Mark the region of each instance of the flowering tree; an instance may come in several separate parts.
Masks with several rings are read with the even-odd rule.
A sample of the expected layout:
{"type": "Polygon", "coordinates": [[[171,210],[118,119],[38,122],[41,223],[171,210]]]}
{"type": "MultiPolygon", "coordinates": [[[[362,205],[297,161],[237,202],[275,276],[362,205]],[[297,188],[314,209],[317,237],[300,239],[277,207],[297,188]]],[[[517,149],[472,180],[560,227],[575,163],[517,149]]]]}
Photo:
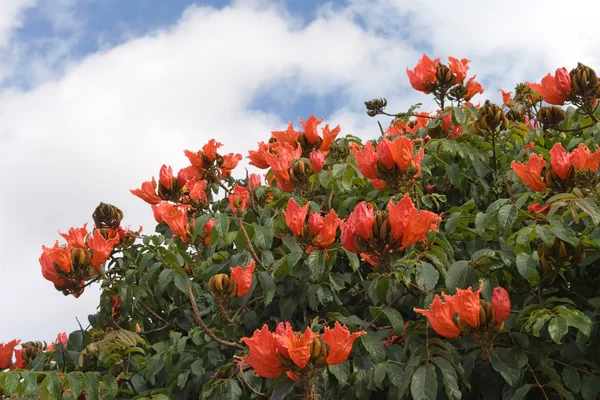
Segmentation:
{"type": "Polygon", "coordinates": [[[472,98],[484,90],[474,77],[467,78],[469,60],[450,57],[447,65],[424,56],[408,75],[412,88],[434,97],[438,111],[388,113],[386,99],[366,101],[367,115],[392,118],[390,124],[364,143],[353,135],[340,136],[341,127],[330,128],[314,116],[276,132],[249,153],[250,164],[267,172],[235,179],[232,175],[242,155],[220,153],[221,144],[212,139],[198,151],[184,151],[191,164],[176,174],[167,166],[132,193],[151,206],[158,224],[154,235],[122,228],[123,213],[114,205],[100,204],[93,214],[94,227],[70,228],[52,247],[42,247],[41,274],[64,294],[77,297],[93,282],[103,289],[97,313],[89,316],[89,327],[58,336],[55,344],[13,341],[0,344],[0,396],[49,399],[287,399],[450,399],[597,398],[600,388],[598,333],[600,232],[598,167],[600,163],[599,114],[600,83],[593,69],[581,64],[569,72],[563,67],[536,83],[518,84],[513,92],[502,92],[503,104],[472,104],[472,98]]]}

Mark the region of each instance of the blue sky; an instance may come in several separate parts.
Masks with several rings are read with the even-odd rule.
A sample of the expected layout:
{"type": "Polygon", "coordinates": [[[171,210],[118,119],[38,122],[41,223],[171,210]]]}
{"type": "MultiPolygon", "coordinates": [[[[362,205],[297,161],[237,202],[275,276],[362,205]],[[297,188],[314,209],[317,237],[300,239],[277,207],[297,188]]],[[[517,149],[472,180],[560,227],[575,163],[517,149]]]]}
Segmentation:
{"type": "Polygon", "coordinates": [[[183,149],[197,150],[212,137],[225,144],[223,151],[245,154],[274,130],[284,130],[289,120],[305,119],[313,113],[333,126],[342,125],[342,135],[355,134],[367,140],[380,134],[375,120],[365,115],[363,101],[386,96],[390,111],[404,111],[417,102],[424,103],[423,110],[433,111],[432,99],[411,89],[405,71],[415,66],[422,55],[471,59],[471,71],[487,90],[473,101],[500,100],[497,89],[507,89],[524,80],[535,81],[559,67],[573,68],[579,60],[593,67],[600,67],[600,39],[591,32],[600,7],[591,0],[584,0],[585,15],[557,0],[487,2],[484,8],[478,0],[456,0],[449,8],[446,0],[352,0],[329,2],[318,0],[251,0],[196,2],[177,0],[0,0],[0,181],[5,189],[0,192],[0,291],[18,307],[0,307],[0,343],[16,338],[27,340],[52,340],[58,332],[76,330],[75,315],[83,322],[98,304],[98,288],[91,287],[78,299],[63,296],[42,278],[38,261],[42,245],[51,246],[59,237],[57,231],[91,222],[91,213],[100,201],[116,204],[125,212],[124,224],[151,233],[155,225],[150,208],[128,192],[157,174],[162,164],[172,165],[175,170],[186,166],[183,149]],[[29,291],[21,290],[23,279],[29,291]]]}

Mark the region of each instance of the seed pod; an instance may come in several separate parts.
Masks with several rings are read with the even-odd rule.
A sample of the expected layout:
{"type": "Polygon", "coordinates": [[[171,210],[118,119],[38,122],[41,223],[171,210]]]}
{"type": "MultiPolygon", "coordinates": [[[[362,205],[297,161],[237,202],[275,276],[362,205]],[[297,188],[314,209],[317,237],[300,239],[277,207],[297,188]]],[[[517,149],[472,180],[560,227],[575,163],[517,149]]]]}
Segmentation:
{"type": "Polygon", "coordinates": [[[448,87],[454,84],[455,77],[449,67],[442,63],[438,63],[437,68],[436,77],[437,83],[439,87],[448,87]]]}
{"type": "Polygon", "coordinates": [[[380,241],[387,241],[391,228],[390,222],[387,218],[381,225],[380,229],[378,233],[378,238],[379,236],[380,241]]]}
{"type": "Polygon", "coordinates": [[[571,82],[571,95],[586,98],[596,98],[596,95],[600,87],[600,83],[596,74],[593,69],[578,62],[578,66],[570,72],[571,82]]]}
{"type": "Polygon", "coordinates": [[[75,267],[83,267],[89,264],[91,260],[92,256],[90,251],[85,249],[79,248],[70,248],[72,262],[75,267]]]}
{"type": "Polygon", "coordinates": [[[213,295],[217,295],[221,293],[223,290],[223,281],[225,278],[229,279],[229,277],[225,274],[216,274],[209,279],[208,286],[209,289],[213,295]]]}
{"type": "Polygon", "coordinates": [[[561,239],[559,242],[559,244],[558,257],[561,262],[567,261],[569,257],[568,253],[567,255],[567,250],[565,244],[561,239]]]}
{"type": "Polygon", "coordinates": [[[376,115],[380,114],[387,105],[387,100],[384,98],[380,99],[375,99],[368,101],[364,103],[367,109],[367,114],[372,117],[376,116],[376,115]]]}
{"type": "Polygon", "coordinates": [[[573,256],[573,263],[575,264],[579,264],[583,262],[585,260],[586,256],[586,252],[584,248],[582,243],[581,243],[575,248],[573,256]]]}

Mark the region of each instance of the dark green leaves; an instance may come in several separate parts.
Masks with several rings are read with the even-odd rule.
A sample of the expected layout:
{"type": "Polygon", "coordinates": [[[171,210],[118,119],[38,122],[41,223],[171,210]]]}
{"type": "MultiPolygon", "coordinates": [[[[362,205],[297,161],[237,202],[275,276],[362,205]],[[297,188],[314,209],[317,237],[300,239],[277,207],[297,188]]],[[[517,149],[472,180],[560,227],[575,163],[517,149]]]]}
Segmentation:
{"type": "Polygon", "coordinates": [[[414,400],[433,400],[437,399],[437,381],[435,368],[432,364],[428,364],[419,367],[412,376],[410,388],[412,396],[414,400]]]}
{"type": "Polygon", "coordinates": [[[521,370],[516,358],[510,351],[490,349],[489,354],[492,366],[504,379],[509,385],[515,387],[519,381],[521,376],[521,370]]]}

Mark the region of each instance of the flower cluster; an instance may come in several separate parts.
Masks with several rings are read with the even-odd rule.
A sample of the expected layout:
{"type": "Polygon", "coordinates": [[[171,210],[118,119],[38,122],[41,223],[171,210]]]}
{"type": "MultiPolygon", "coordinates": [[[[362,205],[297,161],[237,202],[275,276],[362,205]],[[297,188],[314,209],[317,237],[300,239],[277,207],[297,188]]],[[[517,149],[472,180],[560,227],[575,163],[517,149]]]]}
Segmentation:
{"type": "Polygon", "coordinates": [[[55,349],[56,343],[61,343],[62,345],[66,345],[68,341],[66,332],[58,334],[56,342],[52,342],[49,346],[41,342],[27,342],[21,343],[21,340],[15,339],[7,343],[0,343],[0,371],[4,369],[25,369],[29,363],[35,359],[40,352],[44,351],[49,352],[55,349]],[[14,348],[20,344],[21,348],[14,348]],[[13,359],[13,353],[14,355],[14,362],[13,359]]]}
{"type": "Polygon", "coordinates": [[[545,159],[541,156],[531,152],[528,162],[524,163],[512,161],[511,166],[514,171],[529,188],[535,191],[542,192],[548,188],[560,192],[567,190],[575,186],[585,186],[593,185],[596,181],[596,176],[600,162],[600,147],[593,154],[585,144],[581,144],[569,154],[560,143],[556,143],[550,151],[550,166],[543,175],[542,173],[546,165],[545,159]]]}
{"type": "Polygon", "coordinates": [[[505,289],[498,287],[493,290],[491,304],[480,299],[480,294],[484,284],[480,283],[479,289],[473,293],[471,287],[465,290],[458,288],[455,295],[448,295],[442,291],[442,296],[445,301],[441,300],[440,296],[436,295],[428,309],[415,309],[416,312],[426,316],[435,332],[444,337],[451,339],[455,338],[464,332],[468,332],[474,329],[486,331],[492,330],[497,331],[502,329],[504,321],[509,317],[511,308],[509,296],[505,289]],[[458,315],[455,322],[455,315],[458,315]]]}
{"type": "Polygon", "coordinates": [[[429,231],[437,231],[440,220],[439,216],[432,212],[424,210],[417,210],[407,193],[396,205],[391,198],[388,206],[387,213],[379,210],[375,212],[371,204],[364,202],[359,203],[346,222],[342,224],[341,242],[345,249],[361,256],[374,266],[379,266],[393,252],[397,250],[403,250],[407,247],[425,240],[429,231]]]}
{"type": "Polygon", "coordinates": [[[230,277],[225,274],[217,274],[212,276],[209,280],[208,287],[213,296],[223,298],[228,301],[231,297],[242,297],[249,293],[253,280],[253,274],[255,267],[255,261],[251,259],[250,264],[244,267],[238,266],[231,268],[230,277]]]}
{"type": "Polygon", "coordinates": [[[66,295],[71,294],[76,298],[83,293],[85,282],[98,275],[102,266],[108,259],[115,247],[119,245],[126,246],[136,237],[134,233],[119,226],[122,218],[122,212],[115,206],[101,203],[94,213],[95,227],[90,234],[87,230],[87,224],[80,228],[70,228],[67,234],[58,232],[66,241],[66,245],[59,245],[58,239],[52,248],[42,246],[42,254],[39,259],[42,269],[42,275],[48,280],[54,283],[55,287],[66,295]]]}
{"type": "Polygon", "coordinates": [[[325,249],[334,242],[340,221],[335,211],[331,210],[324,218],[320,213],[315,212],[311,212],[308,218],[308,224],[306,224],[306,217],[308,213],[309,203],[301,208],[292,197],[288,202],[287,210],[283,211],[288,228],[293,232],[297,240],[307,244],[307,253],[314,249],[325,249]]]}
{"type": "Polygon", "coordinates": [[[298,185],[306,185],[308,178],[322,169],[325,163],[324,159],[328,152],[331,145],[341,130],[340,125],[332,130],[326,124],[322,129],[322,136],[318,135],[318,127],[323,120],[312,115],[305,121],[299,120],[304,132],[295,131],[290,121],[286,131],[272,131],[268,145],[260,141],[258,150],[250,151],[248,156],[251,165],[264,169],[271,168],[272,178],[278,188],[286,192],[291,192],[298,185]],[[299,158],[306,158],[306,161],[299,158]]]}
{"type": "Polygon", "coordinates": [[[319,333],[314,333],[308,327],[303,333],[293,331],[289,322],[277,324],[275,332],[270,332],[268,326],[264,325],[261,330],[256,330],[251,338],[245,337],[240,340],[248,345],[250,355],[241,359],[250,365],[257,374],[265,378],[277,378],[285,371],[291,379],[298,380],[304,372],[308,372],[313,368],[322,368],[328,365],[335,365],[343,362],[348,358],[355,340],[366,333],[365,331],[356,332],[351,334],[347,328],[336,322],[334,328],[325,327],[324,332],[319,339],[319,333]]]}

